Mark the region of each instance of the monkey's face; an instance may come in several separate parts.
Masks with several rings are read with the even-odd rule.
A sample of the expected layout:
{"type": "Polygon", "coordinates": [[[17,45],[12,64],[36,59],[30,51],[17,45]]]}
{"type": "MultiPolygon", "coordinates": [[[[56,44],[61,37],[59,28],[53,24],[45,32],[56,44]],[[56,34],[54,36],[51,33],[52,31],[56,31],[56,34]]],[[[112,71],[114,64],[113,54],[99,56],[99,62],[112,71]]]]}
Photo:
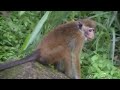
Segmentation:
{"type": "Polygon", "coordinates": [[[80,30],[83,34],[85,36],[85,40],[89,40],[90,41],[94,39],[95,33],[95,29],[96,25],[94,21],[87,19],[83,19],[85,20],[80,20],[79,24],[79,28],[80,30]]]}
{"type": "Polygon", "coordinates": [[[90,41],[94,39],[95,33],[95,29],[93,28],[87,27],[89,26],[82,25],[81,31],[82,31],[85,37],[85,40],[89,40],[90,41]]]}
{"type": "Polygon", "coordinates": [[[89,40],[93,40],[94,38],[95,31],[94,28],[88,28],[88,29],[84,31],[84,34],[88,41],[89,40]]]}

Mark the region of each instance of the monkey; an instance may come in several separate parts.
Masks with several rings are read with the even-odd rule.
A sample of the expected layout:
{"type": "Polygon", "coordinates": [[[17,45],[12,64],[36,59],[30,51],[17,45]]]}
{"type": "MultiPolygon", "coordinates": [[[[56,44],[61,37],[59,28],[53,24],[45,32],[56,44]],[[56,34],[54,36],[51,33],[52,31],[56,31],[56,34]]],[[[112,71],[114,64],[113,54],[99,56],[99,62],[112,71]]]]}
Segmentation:
{"type": "Polygon", "coordinates": [[[79,55],[81,52],[84,45],[85,41],[89,41],[93,40],[95,36],[96,24],[94,20],[90,19],[80,19],[82,20],[72,21],[71,21],[67,23],[59,25],[49,32],[42,40],[38,45],[34,52],[31,54],[20,60],[17,60],[9,62],[4,64],[0,64],[0,71],[17,65],[27,63],[25,62],[37,61],[44,65],[53,64],[56,68],[57,69],[62,72],[67,76],[72,79],[80,79],[81,77],[81,72],[80,64],[79,55]]]}

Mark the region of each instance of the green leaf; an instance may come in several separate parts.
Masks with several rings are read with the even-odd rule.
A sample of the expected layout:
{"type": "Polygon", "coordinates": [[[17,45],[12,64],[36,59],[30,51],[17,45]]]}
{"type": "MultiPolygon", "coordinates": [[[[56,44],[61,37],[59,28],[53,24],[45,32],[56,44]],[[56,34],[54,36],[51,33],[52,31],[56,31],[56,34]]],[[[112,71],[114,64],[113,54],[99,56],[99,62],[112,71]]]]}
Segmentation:
{"type": "Polygon", "coordinates": [[[50,12],[48,10],[40,20],[36,26],[33,32],[32,33],[30,38],[24,49],[25,50],[34,40],[37,35],[40,31],[42,27],[47,19],[50,12]]]}
{"type": "Polygon", "coordinates": [[[25,41],[22,46],[20,50],[20,53],[23,52],[30,38],[31,34],[28,34],[25,40],[25,41]]]}
{"type": "Polygon", "coordinates": [[[20,11],[19,14],[19,16],[21,16],[26,12],[24,11],[20,11]]]}
{"type": "Polygon", "coordinates": [[[97,60],[99,58],[97,57],[99,56],[95,55],[90,59],[93,61],[97,60]]]}

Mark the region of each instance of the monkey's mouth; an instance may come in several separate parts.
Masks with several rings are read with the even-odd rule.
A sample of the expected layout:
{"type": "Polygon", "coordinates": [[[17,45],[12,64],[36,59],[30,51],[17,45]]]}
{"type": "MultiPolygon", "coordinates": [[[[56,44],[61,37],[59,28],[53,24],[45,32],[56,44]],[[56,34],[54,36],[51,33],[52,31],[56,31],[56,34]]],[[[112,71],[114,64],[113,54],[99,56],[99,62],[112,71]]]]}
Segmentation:
{"type": "Polygon", "coordinates": [[[87,39],[90,39],[92,37],[89,37],[89,35],[86,31],[84,34],[87,39]]]}
{"type": "Polygon", "coordinates": [[[92,37],[88,34],[90,33],[85,32],[84,34],[88,41],[89,40],[90,41],[94,39],[94,37],[92,37]]]}

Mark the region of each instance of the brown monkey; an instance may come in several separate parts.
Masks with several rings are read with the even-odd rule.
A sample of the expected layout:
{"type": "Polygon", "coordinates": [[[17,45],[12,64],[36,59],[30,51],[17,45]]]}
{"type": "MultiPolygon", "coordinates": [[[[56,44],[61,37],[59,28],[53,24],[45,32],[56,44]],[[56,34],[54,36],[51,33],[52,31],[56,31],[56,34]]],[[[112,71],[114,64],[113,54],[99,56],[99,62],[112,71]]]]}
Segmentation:
{"type": "Polygon", "coordinates": [[[48,34],[42,41],[38,46],[36,50],[30,55],[26,57],[25,58],[20,60],[14,61],[4,64],[0,65],[0,70],[3,70],[11,67],[17,65],[22,64],[29,61],[33,61],[37,60],[38,61],[42,64],[46,65],[48,64],[52,64],[56,66],[58,70],[62,71],[63,72],[69,77],[75,79],[79,79],[80,77],[80,67],[79,58],[79,54],[81,51],[83,47],[85,39],[86,40],[90,40],[94,39],[94,34],[95,28],[96,26],[95,21],[88,19],[81,19],[83,20],[74,21],[64,24],[60,25],[50,32],[48,34]]]}

